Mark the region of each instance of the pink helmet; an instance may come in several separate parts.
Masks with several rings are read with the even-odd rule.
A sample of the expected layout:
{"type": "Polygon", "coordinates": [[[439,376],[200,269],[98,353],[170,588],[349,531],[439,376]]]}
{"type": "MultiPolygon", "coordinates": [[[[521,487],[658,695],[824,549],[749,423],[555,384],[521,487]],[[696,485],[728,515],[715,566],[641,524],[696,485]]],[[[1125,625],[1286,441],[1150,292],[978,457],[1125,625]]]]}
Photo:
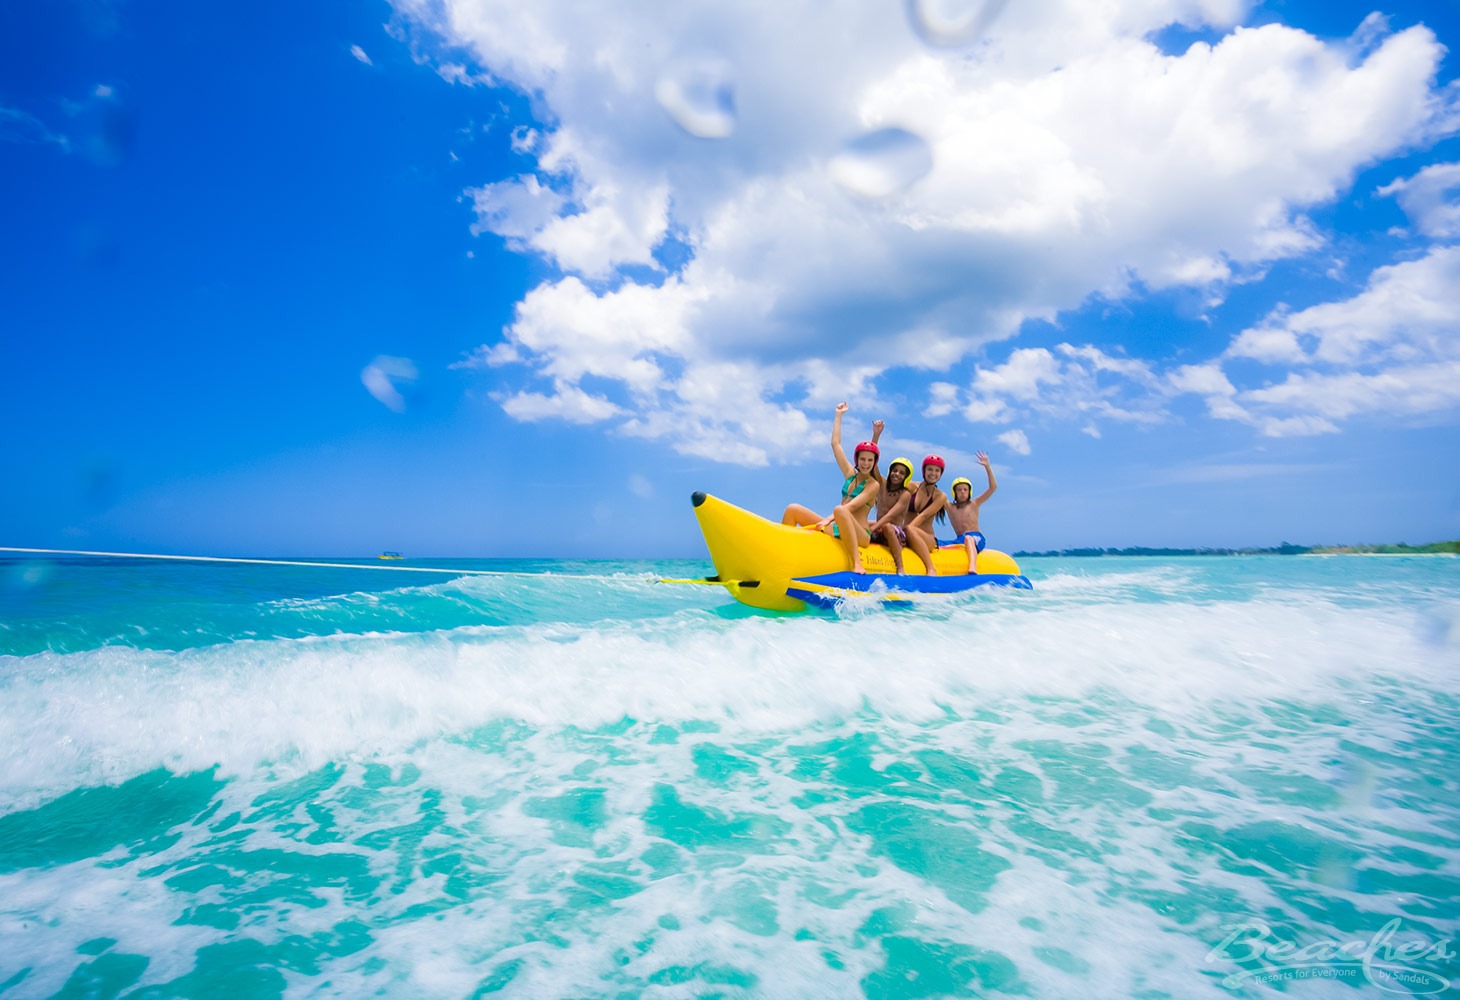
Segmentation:
{"type": "Polygon", "coordinates": [[[870,441],[864,441],[857,444],[854,450],[854,456],[863,451],[869,451],[876,457],[880,458],[880,451],[877,445],[870,441]]]}
{"type": "Polygon", "coordinates": [[[929,455],[924,458],[923,463],[924,467],[931,465],[936,466],[940,471],[944,471],[946,467],[944,460],[941,456],[935,455],[929,455]]]}

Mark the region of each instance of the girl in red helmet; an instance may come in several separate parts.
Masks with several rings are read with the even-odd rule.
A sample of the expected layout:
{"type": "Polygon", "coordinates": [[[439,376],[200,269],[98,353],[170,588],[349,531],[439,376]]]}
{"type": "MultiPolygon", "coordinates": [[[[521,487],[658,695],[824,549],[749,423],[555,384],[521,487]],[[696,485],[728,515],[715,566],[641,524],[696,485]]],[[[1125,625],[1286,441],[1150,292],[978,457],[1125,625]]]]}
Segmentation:
{"type": "Polygon", "coordinates": [[[947,496],[936,485],[946,467],[943,458],[937,455],[927,455],[923,461],[923,479],[914,490],[909,506],[909,520],[905,527],[908,544],[924,563],[928,575],[938,575],[931,556],[931,549],[937,545],[933,530],[933,519],[946,520],[947,496]]]}
{"type": "Polygon", "coordinates": [[[831,439],[834,456],[845,479],[842,486],[842,502],[834,508],[832,515],[824,518],[801,504],[790,504],[783,513],[782,524],[812,527],[839,538],[848,555],[853,572],[864,573],[859,547],[869,543],[868,516],[872,505],[879,495],[882,479],[877,467],[879,452],[877,445],[870,441],[860,442],[854,450],[854,462],[848,460],[841,443],[842,417],[849,407],[844,401],[836,407],[831,439]]]}

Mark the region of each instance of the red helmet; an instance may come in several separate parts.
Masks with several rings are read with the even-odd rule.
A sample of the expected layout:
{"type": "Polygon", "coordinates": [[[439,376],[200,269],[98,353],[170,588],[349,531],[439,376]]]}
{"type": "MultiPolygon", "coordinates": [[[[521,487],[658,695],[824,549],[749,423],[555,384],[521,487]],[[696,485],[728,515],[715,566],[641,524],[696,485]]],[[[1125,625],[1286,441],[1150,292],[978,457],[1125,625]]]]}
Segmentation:
{"type": "Polygon", "coordinates": [[[924,467],[931,465],[936,466],[940,471],[944,471],[946,467],[944,460],[941,456],[935,455],[929,455],[924,458],[923,463],[924,467]]]}
{"type": "Polygon", "coordinates": [[[880,458],[880,451],[877,445],[870,441],[864,441],[857,444],[854,450],[854,456],[863,451],[869,451],[876,457],[880,458]]]}

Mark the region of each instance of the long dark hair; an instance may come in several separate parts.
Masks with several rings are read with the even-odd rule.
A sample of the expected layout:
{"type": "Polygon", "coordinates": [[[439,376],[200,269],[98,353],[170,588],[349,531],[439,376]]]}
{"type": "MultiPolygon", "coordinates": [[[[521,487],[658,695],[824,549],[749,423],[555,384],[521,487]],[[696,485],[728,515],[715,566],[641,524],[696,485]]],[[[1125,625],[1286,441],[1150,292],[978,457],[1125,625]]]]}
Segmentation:
{"type": "MultiPolygon", "coordinates": [[[[945,503],[936,513],[934,519],[937,522],[947,522],[948,497],[945,493],[945,503]]],[[[935,483],[930,485],[933,485],[935,498],[941,491],[935,483]]],[[[926,483],[920,481],[919,488],[926,483]]],[[[930,497],[930,504],[932,500],[930,497]]]]}

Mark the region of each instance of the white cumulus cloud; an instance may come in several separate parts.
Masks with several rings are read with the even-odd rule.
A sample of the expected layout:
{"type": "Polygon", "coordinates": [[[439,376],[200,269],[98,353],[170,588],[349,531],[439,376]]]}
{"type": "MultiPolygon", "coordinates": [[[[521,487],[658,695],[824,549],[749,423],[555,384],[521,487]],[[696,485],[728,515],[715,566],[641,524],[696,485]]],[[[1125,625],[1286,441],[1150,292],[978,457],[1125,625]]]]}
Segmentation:
{"type": "MultiPolygon", "coordinates": [[[[1455,122],[1454,97],[1432,87],[1443,48],[1423,25],[1391,34],[1381,20],[1367,20],[1353,40],[1326,40],[1278,23],[1241,27],[1246,7],[1235,0],[1020,0],[964,23],[936,4],[786,3],[587,5],[556,0],[395,0],[414,32],[472,53],[481,73],[531,94],[541,109],[530,174],[473,190],[478,226],[559,270],[524,297],[493,356],[543,380],[504,404],[519,419],[613,419],[624,432],[661,438],[682,451],[751,464],[805,454],[801,423],[842,394],[875,396],[880,374],[899,363],[942,372],[985,345],[1100,296],[1116,299],[1152,288],[1190,287],[1219,302],[1226,284],[1323,245],[1324,235],[1304,213],[1342,194],[1362,167],[1427,140],[1455,122]],[[1150,39],[1171,24],[1204,29],[1216,40],[1168,54],[1150,39]],[[584,406],[583,378],[615,382],[632,403],[584,406]],[[730,409],[701,389],[719,372],[736,371],[740,405],[730,409]],[[657,254],[673,242],[686,262],[665,271],[657,254]]],[[[1029,409],[1049,419],[1155,421],[1173,391],[1145,362],[1071,345],[1016,351],[1005,364],[981,368],[967,389],[933,391],[926,411],[1005,423],[1029,409]]],[[[1279,318],[1233,351],[1293,362],[1314,356],[1309,337],[1279,318]]],[[[1379,347],[1360,337],[1347,344],[1358,358],[1379,347]]],[[[1345,349],[1338,331],[1318,337],[1331,352],[1345,349]]],[[[1256,407],[1290,404],[1252,397],[1256,407]]]]}
{"type": "Polygon", "coordinates": [[[1363,292],[1347,300],[1314,306],[1297,312],[1278,311],[1259,326],[1240,335],[1228,351],[1231,356],[1278,361],[1350,366],[1375,363],[1429,361],[1449,358],[1457,353],[1455,332],[1460,329],[1460,247],[1438,247],[1417,260],[1379,268],[1374,272],[1363,292]]]}
{"type": "Polygon", "coordinates": [[[624,412],[619,407],[603,397],[590,395],[578,387],[559,383],[551,394],[543,393],[521,392],[502,398],[501,403],[504,411],[516,419],[526,422],[532,422],[548,419],[557,419],[576,424],[586,424],[599,422],[624,412]]]}
{"type": "Polygon", "coordinates": [[[1381,195],[1394,195],[1403,209],[1423,234],[1437,239],[1460,237],[1460,163],[1451,162],[1427,166],[1411,178],[1401,179],[1379,189],[1377,193],[1381,195]]]}
{"type": "Polygon", "coordinates": [[[1213,416],[1250,423],[1267,436],[1297,436],[1335,432],[1343,421],[1357,416],[1408,417],[1450,413],[1460,407],[1460,254],[1458,247],[1435,247],[1422,258],[1376,269],[1360,294],[1296,311],[1280,308],[1255,327],[1236,336],[1223,359],[1178,370],[1168,378],[1174,391],[1203,395],[1213,416]],[[1221,367],[1224,361],[1258,361],[1281,368],[1280,378],[1238,391],[1221,367]]]}
{"type": "Polygon", "coordinates": [[[1084,422],[1084,432],[1098,438],[1098,420],[1152,425],[1165,419],[1164,396],[1158,378],[1144,361],[1114,356],[1096,347],[1061,343],[1053,349],[1023,348],[1014,350],[1003,365],[976,369],[964,413],[973,422],[1006,423],[1036,415],[1060,421],[1084,422]]]}
{"type": "Polygon", "coordinates": [[[1027,436],[1024,431],[1016,429],[998,435],[996,439],[1017,454],[1027,456],[1032,452],[1027,436]]]}

